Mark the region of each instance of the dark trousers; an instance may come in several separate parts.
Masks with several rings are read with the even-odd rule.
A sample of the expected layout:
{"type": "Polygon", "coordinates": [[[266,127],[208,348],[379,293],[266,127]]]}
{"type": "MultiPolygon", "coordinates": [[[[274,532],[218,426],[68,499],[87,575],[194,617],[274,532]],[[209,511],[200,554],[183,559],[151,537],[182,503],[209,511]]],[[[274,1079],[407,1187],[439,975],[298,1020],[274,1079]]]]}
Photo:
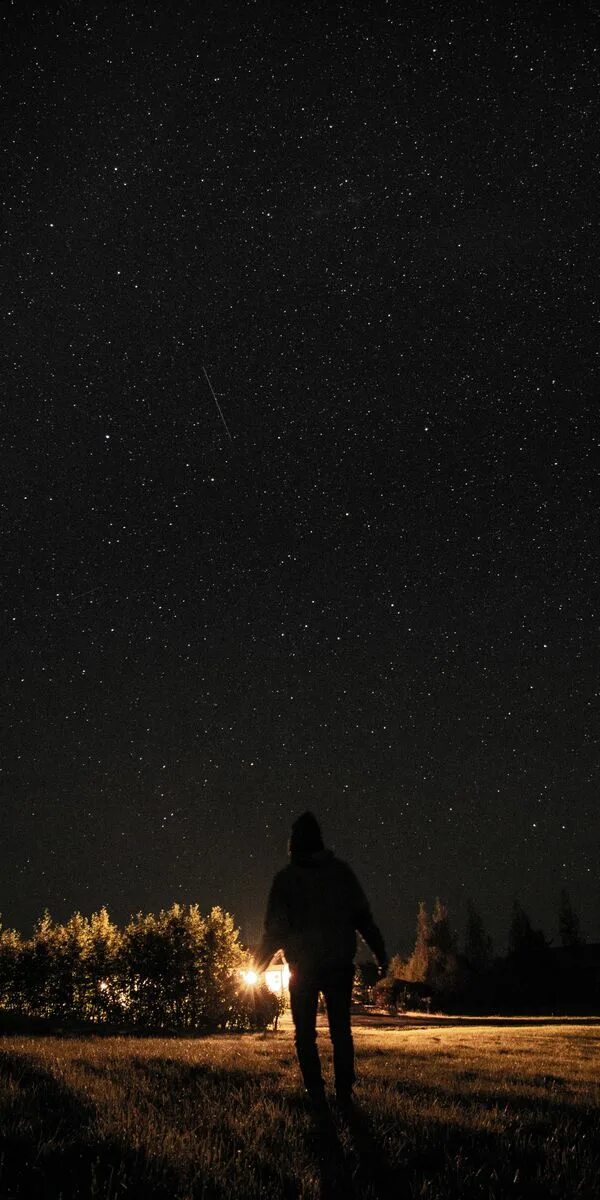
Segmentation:
{"type": "Polygon", "coordinates": [[[295,1042],[298,1059],[305,1086],[312,1093],[319,1093],[323,1087],[320,1061],[316,1041],[316,1021],[319,993],[322,993],[325,1001],[332,1044],[336,1092],[343,1094],[349,1093],[355,1080],[354,1069],[354,1054],[350,1013],[354,968],[353,964],[333,968],[313,969],[304,969],[296,964],[291,967],[290,988],[291,1010],[295,1028],[295,1042]]]}

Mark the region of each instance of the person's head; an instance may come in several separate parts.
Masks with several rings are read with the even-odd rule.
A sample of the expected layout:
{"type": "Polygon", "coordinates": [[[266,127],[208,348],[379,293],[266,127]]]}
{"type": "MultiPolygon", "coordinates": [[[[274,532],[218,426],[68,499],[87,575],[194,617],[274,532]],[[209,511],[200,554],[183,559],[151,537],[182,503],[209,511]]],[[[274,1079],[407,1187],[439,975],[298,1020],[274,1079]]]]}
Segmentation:
{"type": "Polygon", "coordinates": [[[297,857],[305,857],[324,849],[324,845],[320,827],[314,815],[307,810],[293,822],[289,843],[289,855],[297,857]]]}

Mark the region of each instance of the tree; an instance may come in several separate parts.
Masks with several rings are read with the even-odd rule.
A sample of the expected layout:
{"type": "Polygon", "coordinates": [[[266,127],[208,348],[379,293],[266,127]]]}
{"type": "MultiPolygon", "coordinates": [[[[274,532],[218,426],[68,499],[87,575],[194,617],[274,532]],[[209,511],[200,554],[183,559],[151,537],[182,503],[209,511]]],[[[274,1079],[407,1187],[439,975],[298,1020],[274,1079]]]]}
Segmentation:
{"type": "Polygon", "coordinates": [[[125,929],[121,950],[121,969],[129,1019],[135,1024],[160,1027],[186,1025],[184,1006],[195,977],[203,930],[202,921],[195,905],[187,913],[177,904],[168,910],[162,910],[158,915],[138,913],[125,929]]]}
{"type": "Polygon", "coordinates": [[[23,943],[20,935],[14,930],[0,928],[0,1007],[15,1009],[20,1006],[20,991],[19,986],[20,964],[23,943]]]}
{"type": "Polygon", "coordinates": [[[513,903],[512,914],[508,940],[509,955],[517,959],[525,959],[533,953],[539,952],[548,949],[548,944],[542,930],[534,930],[527,914],[516,899],[513,903]]]}
{"type": "Polygon", "coordinates": [[[551,1010],[555,993],[555,972],[546,938],[542,930],[534,929],[527,914],[520,904],[514,900],[508,940],[509,952],[504,965],[503,987],[505,1000],[514,1011],[538,1012],[551,1010]]]}
{"type": "Polygon", "coordinates": [[[0,1008],[18,1008],[25,1017],[38,1017],[70,1021],[117,1021],[131,1025],[173,1029],[262,1027],[278,1014],[279,1000],[266,992],[255,992],[251,1001],[241,986],[241,968],[246,958],[232,916],[217,906],[204,918],[195,904],[187,907],[175,904],[168,910],[134,916],[123,933],[112,923],[105,907],[88,919],[77,912],[64,925],[56,924],[46,911],[35,926],[32,937],[24,942],[15,932],[0,929],[0,1008]]]}
{"type": "Polygon", "coordinates": [[[206,1023],[218,1027],[225,1027],[234,1016],[239,986],[240,973],[245,956],[239,941],[239,932],[235,927],[233,917],[216,905],[206,919],[201,959],[202,971],[202,1009],[198,1016],[206,1023]]]}
{"type": "Polygon", "coordinates": [[[407,979],[416,982],[425,982],[427,978],[429,965],[429,951],[430,923],[425,902],[420,900],[418,909],[415,946],[407,964],[407,979]]]}
{"type": "Polygon", "coordinates": [[[99,912],[93,913],[89,920],[89,935],[87,973],[88,993],[86,1008],[86,1016],[104,1021],[109,1020],[117,1020],[123,1017],[123,1008],[126,997],[119,971],[123,936],[119,930],[111,921],[107,910],[104,906],[99,912]]]}
{"type": "Polygon", "coordinates": [[[65,925],[53,925],[53,947],[54,953],[53,972],[55,980],[55,1000],[58,1011],[65,1018],[83,1019],[86,1015],[86,1003],[89,995],[88,974],[89,944],[89,922],[77,911],[65,925]]]}
{"type": "Polygon", "coordinates": [[[65,925],[56,924],[46,910],[35,925],[32,937],[23,944],[20,956],[20,987],[23,1011],[31,1015],[64,1019],[81,1019],[85,1014],[88,926],[86,919],[76,912],[65,925]]]}
{"type": "Polygon", "coordinates": [[[393,979],[405,981],[409,978],[407,973],[409,969],[410,959],[404,959],[400,954],[396,954],[390,957],[387,974],[393,979]]]}
{"type": "Polygon", "coordinates": [[[583,944],[584,940],[581,935],[579,919],[572,906],[569,894],[567,890],[563,888],[560,893],[559,912],[559,931],[561,946],[566,947],[577,948],[583,944]]]}
{"type": "Polygon", "coordinates": [[[371,960],[357,963],[353,983],[353,990],[352,995],[353,1003],[359,1004],[368,1003],[374,988],[379,979],[379,972],[375,963],[371,960]]]}
{"type": "Polygon", "coordinates": [[[174,904],[171,908],[158,914],[138,914],[125,929],[121,954],[124,990],[130,1019],[136,1024],[175,1028],[226,1027],[234,1013],[244,955],[232,916],[216,906],[206,918],[202,917],[196,904],[187,907],[174,904]]]}
{"type": "Polygon", "coordinates": [[[428,961],[426,981],[436,993],[447,993],[455,991],[458,985],[459,969],[456,940],[450,925],[447,907],[440,899],[436,898],[430,925],[428,941],[428,961]]]}
{"type": "Polygon", "coordinates": [[[206,935],[206,920],[202,917],[198,905],[182,906],[175,904],[166,912],[161,912],[159,919],[160,934],[164,941],[163,955],[165,960],[166,976],[163,984],[164,998],[170,1021],[176,1028],[192,1028],[198,1023],[201,988],[201,966],[204,942],[206,935]]]}
{"type": "Polygon", "coordinates": [[[467,906],[467,921],[465,939],[465,957],[471,970],[477,974],[482,975],[491,968],[493,947],[491,938],[486,932],[480,914],[470,899],[467,906]]]}
{"type": "Polygon", "coordinates": [[[58,1013],[58,997],[56,963],[56,929],[49,913],[46,909],[40,919],[36,922],[32,937],[25,942],[21,956],[21,974],[20,985],[22,993],[24,1011],[31,1015],[47,1017],[58,1013]]]}
{"type": "Polygon", "coordinates": [[[406,966],[404,978],[412,983],[423,983],[432,990],[441,993],[455,991],[458,984],[458,959],[455,936],[450,927],[447,908],[437,897],[430,919],[425,902],[421,901],[418,910],[415,946],[406,966]]]}

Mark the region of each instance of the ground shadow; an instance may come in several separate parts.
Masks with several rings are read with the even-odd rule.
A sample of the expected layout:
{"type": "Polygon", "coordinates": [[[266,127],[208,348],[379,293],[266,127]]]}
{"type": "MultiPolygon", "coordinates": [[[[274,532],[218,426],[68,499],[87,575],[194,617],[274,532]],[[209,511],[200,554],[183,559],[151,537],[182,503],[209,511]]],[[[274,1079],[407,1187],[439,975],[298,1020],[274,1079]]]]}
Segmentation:
{"type": "Polygon", "coordinates": [[[359,1162],[355,1178],[371,1180],[372,1194],[379,1197],[419,1195],[423,1178],[428,1178],[444,1196],[457,1196],[448,1173],[449,1164],[460,1163],[462,1176],[460,1199],[484,1196],[547,1200],[550,1195],[565,1200],[569,1197],[599,1198],[600,1168],[600,1114],[597,1109],[576,1103],[553,1089],[563,1082],[559,1076],[545,1075],[530,1081],[547,1090],[531,1095],[504,1095],[484,1088],[458,1093],[451,1088],[399,1081],[389,1086],[411,1098],[405,1129],[401,1129],[401,1116],[387,1132],[371,1114],[358,1107],[348,1122],[359,1162]],[[568,1183],[564,1177],[555,1191],[548,1191],[548,1181],[540,1183],[540,1165],[548,1142],[565,1145],[562,1166],[567,1168],[571,1157],[573,1177],[568,1183]],[[505,1110],[523,1136],[515,1143],[509,1132],[486,1128],[476,1128],[473,1120],[493,1107],[505,1110]],[[576,1178],[575,1141],[584,1153],[580,1166],[587,1178],[576,1178]],[[444,1113],[445,1102],[465,1113],[464,1123],[458,1114],[444,1113]],[[422,1103],[425,1115],[420,1121],[417,1108],[422,1103]],[[439,1119],[434,1115],[441,1100],[439,1119]],[[593,1175],[594,1183],[586,1182],[593,1175]]]}
{"type": "MultiPolygon", "coordinates": [[[[450,1103],[459,1105],[464,1112],[487,1110],[493,1107],[508,1111],[523,1122],[539,1125],[541,1119],[553,1126],[563,1122],[576,1122],[579,1128],[597,1136],[600,1132],[600,1112],[565,1096],[558,1088],[561,1079],[557,1076],[546,1076],[531,1078],[513,1078],[512,1082],[523,1087],[534,1086],[541,1089],[535,1094],[507,1093],[494,1090],[492,1076],[489,1088],[485,1087],[485,1077],[479,1072],[476,1077],[481,1081],[481,1086],[468,1091],[457,1091],[445,1084],[431,1085],[402,1080],[390,1085],[398,1092],[415,1100],[429,1101],[442,1099],[450,1103]]],[[[456,1078],[465,1078],[460,1073],[456,1078]]]]}
{"type": "Polygon", "coordinates": [[[153,1181],[151,1193],[152,1164],[142,1154],[131,1152],[110,1141],[99,1141],[93,1130],[96,1114],[94,1106],[86,1099],[62,1084],[50,1072],[18,1055],[2,1053],[0,1057],[0,1079],[8,1080],[18,1088],[13,1114],[6,1119],[0,1143],[0,1194],[3,1200],[12,1200],[17,1197],[29,1200],[62,1200],[89,1195],[115,1195],[126,1186],[128,1196],[139,1200],[151,1194],[158,1200],[173,1200],[173,1180],[153,1181]],[[24,1098],[19,1106],[19,1094],[24,1098]]]}
{"type": "Polygon", "coordinates": [[[352,1154],[355,1164],[355,1178],[361,1193],[370,1188],[371,1195],[382,1199],[393,1196],[400,1200],[409,1194],[410,1171],[407,1165],[392,1165],[388,1160],[382,1139],[375,1136],[372,1125],[361,1108],[355,1105],[352,1110],[345,1118],[351,1140],[352,1154]]]}
{"type": "MultiPolygon", "coordinates": [[[[119,1141],[99,1138],[96,1123],[96,1108],[88,1099],[59,1081],[50,1071],[18,1054],[0,1052],[0,1078],[17,1085],[18,1090],[13,1111],[0,1135],[0,1200],[86,1200],[87,1196],[110,1197],[122,1196],[136,1200],[175,1200],[182,1195],[200,1197],[204,1200],[231,1200],[231,1182],[221,1183],[205,1178],[187,1184],[167,1161],[130,1148],[119,1141]]],[[[159,1059],[149,1062],[135,1060],[135,1069],[142,1070],[165,1089],[164,1065],[176,1066],[173,1082],[208,1080],[222,1093],[224,1085],[238,1087],[252,1081],[252,1074],[159,1059]]],[[[297,1200],[298,1190],[295,1178],[284,1166],[275,1172],[261,1161],[260,1173],[267,1195],[276,1195],[283,1200],[297,1200]]],[[[94,1075],[107,1073],[93,1063],[83,1058],[74,1061],[94,1075]]]]}
{"type": "MultiPolygon", "coordinates": [[[[574,1166],[571,1180],[563,1176],[554,1190],[549,1190],[547,1174],[540,1170],[542,1152],[537,1137],[521,1139],[517,1145],[503,1132],[490,1129],[477,1129],[455,1120],[432,1123],[429,1114],[422,1122],[411,1120],[404,1130],[394,1127],[393,1135],[358,1107],[348,1120],[352,1146],[354,1192],[348,1194],[376,1200],[402,1200],[423,1194],[443,1196],[449,1200],[503,1200],[509,1195],[514,1200],[598,1200],[598,1171],[593,1162],[579,1164],[586,1177],[579,1176],[574,1166]]],[[[593,1140],[592,1129],[598,1130],[598,1116],[583,1135],[589,1150],[598,1142],[593,1140]]]]}
{"type": "Polygon", "coordinates": [[[150,1078],[155,1078],[164,1085],[164,1079],[174,1075],[180,1084],[208,1082],[220,1087],[226,1085],[229,1089],[277,1083],[281,1077],[276,1068],[264,1070],[261,1065],[260,1073],[236,1068],[221,1067],[208,1063],[186,1063],[175,1058],[159,1057],[145,1058],[133,1055],[127,1063],[128,1072],[133,1066],[139,1072],[150,1078]]]}

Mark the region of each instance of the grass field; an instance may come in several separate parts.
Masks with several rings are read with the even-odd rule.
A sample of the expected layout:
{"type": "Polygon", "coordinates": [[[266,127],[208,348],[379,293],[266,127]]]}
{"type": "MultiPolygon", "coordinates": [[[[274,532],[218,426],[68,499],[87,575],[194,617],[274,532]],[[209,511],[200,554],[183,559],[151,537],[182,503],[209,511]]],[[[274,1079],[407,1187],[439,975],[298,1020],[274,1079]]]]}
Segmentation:
{"type": "MultiPolygon", "coordinates": [[[[355,1032],[359,1078],[356,1115],[347,1122],[334,1113],[319,1123],[308,1112],[299,1088],[291,1032],[191,1040],[109,1038],[73,1039],[12,1037],[0,1039],[0,1198],[57,1200],[129,1197],[191,1198],[328,1197],[418,1197],[422,1200],[515,1197],[598,1198],[600,1194],[599,1025],[488,1026],[433,1026],[403,1030],[359,1029],[355,1032]]],[[[330,1079],[329,1045],[323,1031],[319,1040],[330,1079]]]]}

